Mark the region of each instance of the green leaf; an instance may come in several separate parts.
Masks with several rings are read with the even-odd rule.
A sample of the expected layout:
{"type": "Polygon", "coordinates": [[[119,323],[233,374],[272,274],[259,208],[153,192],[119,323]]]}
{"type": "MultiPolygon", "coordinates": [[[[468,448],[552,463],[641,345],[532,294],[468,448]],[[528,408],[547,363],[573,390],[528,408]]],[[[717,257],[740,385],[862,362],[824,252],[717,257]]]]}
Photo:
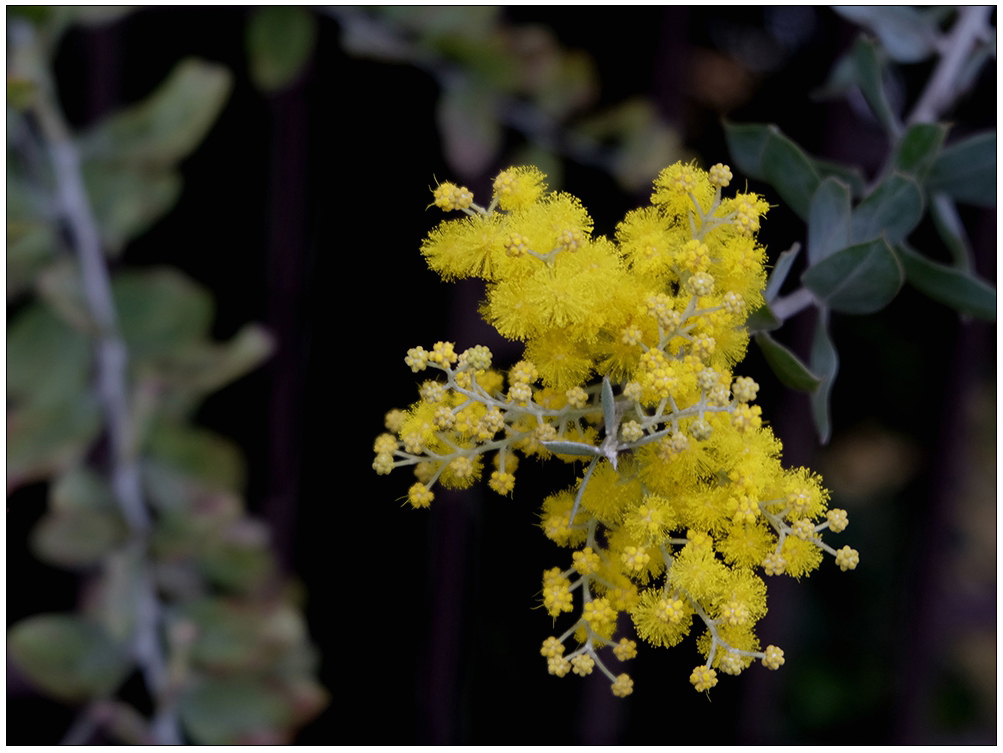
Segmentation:
{"type": "Polygon", "coordinates": [[[829,256],[836,251],[846,247],[849,243],[851,219],[851,201],[850,190],[846,184],[833,177],[828,177],[822,181],[812,198],[808,224],[808,254],[809,264],[815,264],[829,256]]]}
{"type": "Polygon", "coordinates": [[[844,17],[870,30],[878,36],[884,49],[892,60],[902,63],[912,63],[919,62],[927,58],[935,51],[938,33],[935,24],[911,7],[901,6],[833,6],[833,10],[844,17]]]}
{"type": "Polygon", "coordinates": [[[171,168],[191,153],[202,141],[216,120],[228,98],[233,78],[225,67],[195,58],[187,58],[178,63],[160,87],[141,102],[108,117],[82,135],[79,142],[84,161],[98,159],[154,168],[171,168]]]}
{"type": "Polygon", "coordinates": [[[96,510],[51,511],[41,519],[32,531],[30,537],[30,548],[39,560],[57,566],[69,568],[85,567],[97,564],[127,538],[128,530],[120,515],[96,510]]]}
{"type": "Polygon", "coordinates": [[[213,299],[209,292],[176,269],[164,267],[119,273],[112,281],[114,302],[119,315],[121,330],[133,360],[163,357],[204,339],[209,332],[213,315],[213,299]]]}
{"type": "Polygon", "coordinates": [[[7,336],[7,397],[17,402],[44,405],[74,401],[87,390],[90,377],[92,359],[90,342],[57,316],[45,305],[35,302],[23,310],[10,325],[7,336]]]}
{"type": "MultiPolygon", "coordinates": [[[[58,242],[55,229],[47,224],[37,222],[13,220],[8,213],[7,232],[6,284],[8,299],[29,289],[38,275],[55,257],[58,247],[58,242]]],[[[10,202],[10,193],[8,193],[8,207],[10,202]]]]}
{"type": "Polygon", "coordinates": [[[34,481],[42,480],[79,462],[99,435],[102,425],[102,414],[95,395],[82,393],[75,398],[63,403],[32,404],[8,411],[7,424],[7,484],[9,489],[34,481]]]}
{"type": "Polygon", "coordinates": [[[801,247],[800,243],[795,243],[791,248],[781,252],[773,269],[770,273],[764,293],[765,300],[769,302],[775,299],[788,275],[791,267],[800,251],[801,247]]]}
{"type": "Polygon", "coordinates": [[[925,187],[930,193],[943,192],[959,202],[986,207],[996,207],[996,132],[987,132],[970,137],[945,148],[935,160],[927,176],[925,187]]]}
{"type": "Polygon", "coordinates": [[[919,180],[923,180],[934,161],[940,149],[949,128],[946,124],[936,123],[919,123],[910,127],[903,135],[896,146],[894,157],[894,165],[900,173],[912,176],[919,180]]]}
{"type": "Polygon", "coordinates": [[[252,10],[246,30],[245,41],[252,81],[263,92],[270,94],[280,91],[298,78],[313,54],[317,35],[317,22],[313,13],[301,7],[293,6],[263,6],[252,10]]]}
{"type": "Polygon", "coordinates": [[[207,678],[199,679],[187,685],[179,703],[179,713],[184,729],[197,745],[225,745],[263,743],[270,744],[287,743],[291,733],[286,729],[295,719],[291,700],[282,694],[281,690],[259,678],[207,678]]]}
{"type": "Polygon", "coordinates": [[[783,322],[774,314],[768,303],[764,303],[763,305],[749,315],[746,323],[746,327],[751,334],[758,332],[775,330],[782,326],[783,322]]]}
{"type": "Polygon", "coordinates": [[[207,430],[174,425],[164,422],[151,427],[147,448],[148,458],[144,466],[144,480],[149,490],[152,501],[165,509],[172,509],[201,496],[207,491],[242,491],[245,479],[245,468],[240,451],[234,443],[207,430]]]}
{"type": "Polygon", "coordinates": [[[771,368],[783,384],[791,388],[810,392],[816,389],[822,380],[808,369],[794,353],[763,331],[755,335],[755,340],[771,368]]]}
{"type": "Polygon", "coordinates": [[[851,53],[856,70],[857,80],[866,101],[877,118],[890,134],[895,135],[901,132],[902,126],[897,116],[892,110],[888,102],[883,83],[883,71],[874,42],[864,37],[859,37],[851,53]]]}
{"type": "Polygon", "coordinates": [[[461,178],[468,179],[481,174],[487,170],[501,149],[503,133],[497,111],[499,105],[495,92],[486,86],[468,78],[446,87],[440,96],[436,112],[436,119],[443,142],[444,153],[450,168],[461,178]]]}
{"type": "Polygon", "coordinates": [[[875,190],[857,206],[852,215],[850,230],[850,243],[859,243],[875,239],[883,235],[891,245],[906,238],[923,217],[924,205],[922,192],[914,179],[895,172],[880,183],[875,190]]]}
{"type": "Polygon", "coordinates": [[[236,333],[231,340],[223,344],[199,343],[176,353],[163,366],[159,375],[167,383],[182,390],[199,396],[214,392],[236,380],[258,367],[273,353],[276,346],[274,337],[262,326],[255,324],[247,324],[236,333]]]}
{"type": "Polygon", "coordinates": [[[180,196],[182,185],[181,175],[172,170],[149,170],[135,169],[128,164],[91,161],[83,165],[84,181],[107,252],[113,256],[119,255],[128,242],[139,236],[173,208],[180,196]]]}
{"type": "Polygon", "coordinates": [[[904,276],[901,266],[885,239],[879,239],[842,249],[807,269],[802,276],[802,283],[815,294],[820,303],[842,313],[861,314],[873,313],[884,307],[895,297],[902,285],[904,276]]]}
{"type": "Polygon", "coordinates": [[[786,203],[803,219],[808,217],[810,199],[819,185],[819,177],[807,155],[774,125],[754,124],[737,125],[725,122],[725,132],[730,152],[738,169],[750,177],[769,183],[786,203]]]}
{"type": "Polygon", "coordinates": [[[63,614],[44,614],[21,620],[9,630],[7,647],[10,658],[39,689],[61,700],[72,702],[81,702],[110,694],[119,686],[130,670],[131,664],[125,647],[115,644],[99,624],[75,615],[63,614]]]}
{"type": "Polygon", "coordinates": [[[987,283],[956,267],[941,264],[928,259],[911,249],[901,245],[896,249],[904,267],[908,282],[929,297],[962,312],[989,321],[996,321],[996,291],[987,283]]]}
{"type": "Polygon", "coordinates": [[[55,479],[49,490],[49,504],[51,509],[58,512],[87,511],[116,512],[118,508],[109,484],[103,477],[83,466],[75,466],[55,479]]]}
{"type": "Polygon", "coordinates": [[[821,378],[821,382],[811,397],[811,404],[813,419],[820,441],[823,445],[828,443],[831,435],[831,417],[830,400],[832,388],[838,371],[839,363],[838,354],[828,330],[828,310],[821,309],[817,318],[811,349],[809,363],[811,370],[821,378]]]}

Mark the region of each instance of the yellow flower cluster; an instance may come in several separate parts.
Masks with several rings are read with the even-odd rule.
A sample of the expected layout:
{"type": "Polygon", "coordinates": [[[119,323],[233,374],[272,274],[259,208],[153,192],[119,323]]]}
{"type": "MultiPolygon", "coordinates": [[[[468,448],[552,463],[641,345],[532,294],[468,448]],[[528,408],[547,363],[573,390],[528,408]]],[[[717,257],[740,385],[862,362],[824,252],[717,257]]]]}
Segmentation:
{"type": "Polygon", "coordinates": [[[765,252],[754,237],[768,205],[754,194],[721,195],[733,176],[727,166],[715,165],[709,172],[677,163],[656,178],[651,206],[628,213],[611,240],[594,235],[592,221],[578,198],[546,191],[545,176],[532,166],[504,170],[495,180],[491,204],[480,207],[469,190],[447,182],[434,189],[435,205],[467,216],[441,222],[421,247],[430,266],[448,280],[476,275],[489,283],[481,314],[504,336],[525,342],[525,358],[504,373],[493,369],[490,350],[478,345],[458,353],[450,342],[410,349],[404,362],[416,373],[433,369],[444,377],[421,384],[419,401],[407,410],[387,414],[387,433],[376,438],[374,469],[381,474],[412,465],[417,479],[407,496],[414,508],[426,507],[434,500],[433,485],[462,489],[476,483],[490,462],[489,486],[501,495],[513,493],[519,456],[554,456],[566,462],[589,461],[574,486],[545,498],[539,524],[548,538],[572,551],[568,568],[554,567],[543,574],[542,604],[553,618],[575,609],[574,590],[580,591],[580,615],[562,636],[548,638],[541,649],[552,675],[589,674],[597,665],[621,697],[633,692],[633,680],[609,670],[597,651],[608,646],[619,661],[636,656],[635,641],[613,637],[621,613],[629,614],[639,638],[655,646],[675,646],[700,625],[697,647],[706,659],[689,677],[698,691],[715,686],[718,671],[737,675],[757,659],[773,670],[783,664],[783,651],[772,645],[762,650],[753,628],[766,611],[766,576],[808,574],[828,551],[842,570],[856,568],[860,555],[848,546],[837,551],[821,540],[821,531],[841,532],[847,525],[846,511],[828,509],[828,494],[808,469],[785,470],[780,463],[781,447],[753,404],[759,385],[731,371],[748,347],[746,316],[763,302],[765,252]],[[566,656],[564,643],[574,636],[579,646],[566,656]]]}

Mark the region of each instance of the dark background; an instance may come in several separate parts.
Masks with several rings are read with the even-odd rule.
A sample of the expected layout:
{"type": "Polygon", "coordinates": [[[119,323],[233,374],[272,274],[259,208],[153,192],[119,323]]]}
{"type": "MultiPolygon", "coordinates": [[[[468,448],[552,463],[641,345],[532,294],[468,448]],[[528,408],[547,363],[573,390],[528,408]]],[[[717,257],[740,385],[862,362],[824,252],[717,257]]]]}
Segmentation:
{"type": "MultiPolygon", "coordinates": [[[[453,338],[459,348],[488,343],[500,361],[519,357],[477,320],[478,284],[446,285],[424,266],[417,245],[439,217],[426,207],[433,178],[449,179],[434,119],[438,83],[419,69],[351,58],[340,49],[337,21],[321,15],[315,56],[300,83],[274,97],[260,95],[248,78],[243,38],[246,8],[146,8],[108,27],[70,32],[56,61],[61,101],[77,127],[147,94],[188,54],[224,63],[235,74],[232,97],[204,143],[184,164],[185,188],[177,209],[126,250],[122,265],[175,265],[212,290],[217,304],[216,337],[229,338],[248,320],[265,322],[281,343],[271,363],[207,400],[198,422],[240,443],[248,462],[247,506],[270,524],[280,558],[308,590],[307,617],[333,703],[297,739],[311,744],[472,744],[992,743],[996,741],[995,455],[996,327],[968,321],[906,287],[888,309],[871,317],[836,317],[833,331],[842,362],[833,397],[833,442],[819,449],[804,397],[781,388],[754,349],[739,370],[760,382],[763,415],[785,442],[785,463],[819,468],[852,523],[839,540],[860,550],[861,566],[842,574],[829,559],[806,581],[770,580],[770,613],[757,629],[762,641],[783,646],[788,663],[777,673],[755,666],[738,678],[723,676],[709,697],[695,692],[686,678],[700,660],[691,639],[668,651],[643,646],[630,668],[636,693],[624,701],[613,697],[603,676],[551,678],[538,648],[554,627],[537,603],[541,572],[567,559],[535,526],[542,497],[572,482],[569,469],[523,463],[513,499],[476,488],[464,494],[439,493],[428,512],[401,506],[409,474],[374,475],[371,447],[387,410],[416,400],[415,377],[402,362],[407,348],[453,338]]],[[[857,30],[827,9],[520,7],[505,12],[512,23],[546,23],[565,47],[590,51],[601,76],[600,106],[637,94],[650,97],[705,165],[729,161],[719,120],[774,122],[813,155],[856,162],[872,176],[887,149],[881,130],[858,106],[809,99],[857,30]],[[739,94],[721,105],[708,61],[747,78],[739,94]]],[[[78,577],[33,562],[23,541],[45,507],[45,487],[18,490],[8,501],[8,624],[35,612],[72,608],[79,587],[78,577]]],[[[73,714],[16,684],[8,693],[8,743],[57,743],[73,714]]],[[[607,174],[566,161],[563,188],[581,197],[604,235],[647,195],[626,196],[607,174]]],[[[955,135],[996,126],[993,66],[954,116],[955,135]]],[[[980,276],[995,282],[995,212],[963,209],[980,276]]],[[[804,237],[804,228],[785,207],[775,207],[760,234],[772,257],[804,237]]],[[[785,326],[780,337],[804,355],[812,324],[807,314],[785,326]]],[[[918,65],[898,80],[907,101],[917,96],[931,66],[918,65]]],[[[931,227],[914,234],[923,250],[938,254],[931,227]]],[[[472,190],[485,196],[491,175],[472,190]]],[[[769,187],[749,183],[777,204],[769,187]]]]}

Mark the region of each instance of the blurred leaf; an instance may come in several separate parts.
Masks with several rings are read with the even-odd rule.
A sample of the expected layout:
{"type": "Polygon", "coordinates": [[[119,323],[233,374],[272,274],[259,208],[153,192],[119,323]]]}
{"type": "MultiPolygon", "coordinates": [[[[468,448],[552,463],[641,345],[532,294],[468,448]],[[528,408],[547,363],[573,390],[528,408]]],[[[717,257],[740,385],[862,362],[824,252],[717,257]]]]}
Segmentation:
{"type": "Polygon", "coordinates": [[[831,410],[830,406],[831,392],[838,371],[839,363],[838,354],[828,330],[828,310],[821,309],[817,319],[811,349],[809,362],[811,370],[821,378],[821,382],[811,397],[812,415],[821,444],[827,444],[831,436],[831,410]]]}
{"type": "Polygon", "coordinates": [[[85,336],[97,335],[97,328],[93,321],[83,288],[78,264],[73,257],[63,256],[38,276],[36,283],[37,292],[50,309],[61,317],[63,321],[75,330],[85,336]]]}
{"type": "Polygon", "coordinates": [[[446,158],[451,170],[462,179],[469,180],[485,172],[497,156],[502,144],[502,130],[498,115],[498,104],[495,92],[473,80],[464,79],[444,89],[438,102],[436,116],[446,158]]]}
{"type": "Polygon", "coordinates": [[[996,132],[988,132],[975,135],[946,147],[935,160],[928,174],[925,186],[930,193],[943,192],[959,202],[985,207],[996,207],[996,132]]]}
{"type": "Polygon", "coordinates": [[[259,522],[245,518],[234,522],[219,532],[217,536],[210,537],[197,557],[198,566],[205,578],[214,586],[233,593],[246,594],[257,592],[275,573],[276,564],[269,547],[268,528],[259,522]]]}
{"type": "Polygon", "coordinates": [[[289,605],[278,601],[254,602],[217,598],[205,598],[179,606],[174,617],[192,621],[197,627],[197,636],[191,650],[192,662],[198,667],[216,672],[249,671],[263,672],[270,670],[284,653],[307,640],[307,632],[301,613],[289,605]]]}
{"type": "Polygon", "coordinates": [[[289,742],[292,732],[289,728],[295,718],[291,702],[280,690],[263,681],[249,678],[202,678],[187,685],[179,705],[180,717],[185,730],[197,745],[284,744],[289,742]]]}
{"type": "Polygon", "coordinates": [[[32,552],[43,562],[67,568],[84,567],[97,564],[126,538],[128,530],[120,515],[94,510],[52,511],[41,519],[31,533],[30,544],[32,552]]]}
{"type": "Polygon", "coordinates": [[[141,102],[108,117],[82,135],[79,142],[84,161],[99,159],[152,167],[169,168],[190,154],[202,141],[218,117],[229,95],[232,76],[225,67],[195,58],[186,58],[177,64],[168,77],[154,92],[141,102]]]}
{"type": "Polygon", "coordinates": [[[773,301],[779,293],[795,260],[801,249],[800,243],[795,243],[791,248],[785,251],[781,252],[773,269],[770,273],[764,293],[764,297],[767,302],[773,301]]]}
{"type": "Polygon", "coordinates": [[[74,21],[79,24],[91,27],[98,27],[114,23],[128,16],[137,10],[138,6],[76,6],[73,10],[74,21]]]}
{"type": "Polygon", "coordinates": [[[649,186],[662,166],[674,163],[683,157],[684,151],[679,133],[662,122],[652,103],[644,98],[632,98],[604,110],[581,119],[576,124],[574,132],[596,142],[608,141],[616,145],[613,170],[618,182],[628,191],[637,191],[649,186]]]}
{"type": "Polygon", "coordinates": [[[853,48],[839,56],[831,67],[825,84],[811,92],[810,96],[813,100],[822,101],[840,98],[857,86],[857,76],[856,67],[853,57],[853,48]]]}
{"type": "Polygon", "coordinates": [[[128,532],[108,484],[104,478],[82,466],[75,466],[63,473],[50,485],[48,513],[39,521],[31,535],[32,549],[40,560],[62,567],[80,567],[97,563],[125,539],[128,532]]]}
{"type": "Polygon", "coordinates": [[[181,194],[182,180],[179,174],[171,170],[144,170],[134,168],[127,164],[90,161],[83,165],[83,173],[88,195],[108,253],[116,257],[128,242],[139,236],[173,208],[181,194]]]}
{"type": "MultiPolygon", "coordinates": [[[[593,57],[584,51],[565,51],[554,40],[555,56],[554,64],[540,70],[541,61],[537,58],[535,50],[529,50],[523,63],[523,86],[543,112],[558,121],[564,121],[573,113],[589,106],[598,98],[599,78],[593,57]]],[[[658,168],[652,166],[650,170],[657,172],[658,168]]],[[[656,117],[652,122],[659,122],[656,117]]]]}
{"type": "Polygon", "coordinates": [[[229,342],[221,344],[200,342],[173,355],[158,375],[173,386],[201,395],[213,392],[234,381],[258,367],[275,351],[275,340],[269,332],[258,324],[249,324],[240,329],[229,342]]]}
{"type": "Polygon", "coordinates": [[[28,618],[19,622],[8,631],[8,650],[10,657],[37,687],[60,700],[78,702],[107,695],[114,691],[130,671],[131,663],[124,647],[116,645],[98,624],[77,616],[66,614],[45,614],[28,618]]]}
{"type": "Polygon", "coordinates": [[[746,323],[746,327],[751,335],[757,332],[774,330],[782,326],[783,322],[774,314],[768,303],[764,303],[760,308],[750,314],[746,323]]]}
{"type": "Polygon", "coordinates": [[[830,177],[822,180],[811,201],[808,228],[808,256],[809,264],[815,264],[848,245],[850,241],[851,215],[851,198],[848,186],[834,177],[830,177]]]}
{"type": "Polygon", "coordinates": [[[7,480],[8,490],[20,485],[45,478],[79,462],[99,435],[102,425],[102,413],[95,397],[82,392],[77,398],[64,403],[34,404],[8,411],[7,424],[7,480]]]}
{"type": "Polygon", "coordinates": [[[896,145],[894,163],[896,170],[903,174],[908,175],[922,181],[937,155],[949,128],[947,124],[935,123],[919,123],[910,127],[896,145]]]}
{"type": "Polygon", "coordinates": [[[867,103],[879,121],[890,134],[896,135],[901,132],[902,126],[897,116],[890,107],[883,84],[883,70],[875,43],[871,40],[863,36],[857,39],[851,54],[856,71],[857,81],[867,103]]]}
{"type": "Polygon", "coordinates": [[[892,60],[902,63],[914,63],[924,60],[935,51],[937,34],[936,23],[913,8],[904,6],[833,6],[833,10],[849,20],[868,29],[878,36],[884,49],[892,60]]]}
{"type": "Polygon", "coordinates": [[[107,480],[98,474],[82,466],[77,466],[60,475],[49,487],[49,504],[51,509],[57,512],[91,511],[110,512],[117,512],[118,507],[107,480]]]}
{"type": "MultiPolygon", "coordinates": [[[[8,299],[30,288],[36,277],[54,258],[58,242],[54,229],[47,224],[12,220],[8,212],[7,235],[7,261],[6,266],[8,299]]],[[[10,186],[8,182],[8,210],[10,203],[10,186]]]]}
{"type": "Polygon", "coordinates": [[[810,392],[816,389],[820,383],[821,379],[810,371],[793,352],[778,342],[771,336],[764,332],[760,332],[755,335],[755,340],[770,367],[778,377],[782,383],[791,388],[810,392]]]}
{"type": "Polygon", "coordinates": [[[792,141],[781,133],[775,125],[749,124],[741,125],[725,122],[725,131],[729,150],[739,170],[752,178],[765,181],[773,187],[784,201],[803,219],[808,217],[810,199],[819,185],[819,177],[806,154],[792,141]]]}
{"type": "Polygon", "coordinates": [[[176,269],[163,267],[136,271],[120,272],[112,281],[113,296],[119,316],[122,333],[128,347],[131,359],[138,360],[167,356],[206,337],[211,325],[214,305],[209,292],[176,269]]]}
{"type": "Polygon", "coordinates": [[[17,110],[22,111],[27,109],[31,104],[34,98],[36,89],[34,84],[31,80],[26,78],[8,75],[7,79],[6,96],[7,105],[17,110]]]}
{"type": "Polygon", "coordinates": [[[893,244],[905,239],[922,218],[924,209],[923,195],[916,181],[910,177],[895,173],[881,182],[877,188],[854,209],[850,227],[850,242],[857,243],[871,240],[883,235],[889,243],[893,244]]]}
{"type": "Polygon", "coordinates": [[[814,293],[821,303],[837,311],[854,314],[865,314],[877,312],[893,299],[902,285],[904,276],[902,268],[884,237],[875,240],[846,248],[836,252],[806,270],[801,277],[802,283],[814,293]]]}
{"type": "Polygon", "coordinates": [[[251,79],[258,88],[268,94],[276,93],[286,87],[298,78],[313,54],[317,35],[317,23],[313,12],[297,6],[261,6],[252,10],[246,29],[245,43],[248,56],[251,79]]]}
{"type": "Polygon", "coordinates": [[[75,401],[86,391],[90,376],[92,357],[88,340],[59,318],[45,305],[35,302],[28,305],[14,320],[7,332],[7,388],[8,398],[18,402],[48,405],[75,401]]]}
{"type": "Polygon", "coordinates": [[[147,450],[149,469],[144,469],[144,475],[153,474],[147,481],[152,499],[169,508],[182,504],[194,494],[209,491],[240,491],[244,485],[245,469],[240,452],[233,443],[207,430],[161,423],[151,429],[147,450]],[[185,488],[189,489],[188,493],[182,493],[185,488]]]}
{"type": "Polygon", "coordinates": [[[448,36],[465,36],[472,39],[483,39],[489,36],[498,26],[502,13],[500,6],[427,5],[423,6],[396,5],[398,6],[375,6],[371,9],[379,15],[409,29],[419,32],[424,36],[431,39],[448,36]]]}
{"type": "Polygon", "coordinates": [[[962,313],[968,314],[990,321],[996,321],[996,291],[987,283],[958,268],[941,264],[924,257],[913,250],[901,245],[896,248],[903,265],[908,281],[916,288],[931,298],[955,309],[962,313]]]}

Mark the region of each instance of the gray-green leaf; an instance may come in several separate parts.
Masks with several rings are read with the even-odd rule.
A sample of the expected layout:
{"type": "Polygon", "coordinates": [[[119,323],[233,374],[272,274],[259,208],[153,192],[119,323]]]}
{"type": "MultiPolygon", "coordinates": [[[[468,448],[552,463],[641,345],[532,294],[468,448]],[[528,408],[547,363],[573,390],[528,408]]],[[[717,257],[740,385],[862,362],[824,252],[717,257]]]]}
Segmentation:
{"type": "Polygon", "coordinates": [[[854,314],[867,314],[877,312],[893,299],[901,287],[904,277],[902,267],[884,237],[840,250],[806,270],[801,279],[804,285],[814,293],[821,303],[837,311],[854,314]]]}
{"type": "Polygon", "coordinates": [[[775,299],[788,275],[791,267],[801,249],[800,243],[795,243],[791,248],[785,251],[781,252],[774,267],[769,276],[764,294],[765,301],[769,302],[775,299]]]}
{"type": "Polygon", "coordinates": [[[856,43],[852,52],[852,59],[856,68],[857,80],[866,101],[877,118],[890,134],[895,135],[901,132],[902,126],[896,114],[892,111],[884,89],[882,67],[874,42],[862,36],[856,43]]]}
{"type": "Polygon", "coordinates": [[[817,263],[836,251],[846,247],[849,243],[851,215],[851,203],[850,190],[846,184],[833,177],[828,177],[822,181],[812,198],[808,226],[808,257],[810,265],[817,263]]]}
{"type": "Polygon", "coordinates": [[[951,145],[943,150],[930,168],[925,185],[930,193],[943,192],[960,202],[986,207],[996,207],[996,132],[989,132],[976,135],[951,145]]]}
{"type": "Polygon", "coordinates": [[[948,130],[949,126],[939,123],[919,123],[910,127],[903,135],[895,149],[894,162],[896,169],[901,173],[912,176],[919,180],[923,180],[934,161],[939,151],[948,130]]]}
{"type": "Polygon", "coordinates": [[[911,249],[899,245],[897,250],[909,282],[916,288],[931,298],[964,313],[990,321],[996,321],[996,291],[985,282],[956,267],[940,264],[924,257],[911,249]]]}
{"type": "Polygon", "coordinates": [[[937,31],[933,21],[910,7],[902,6],[833,6],[833,10],[848,19],[870,30],[877,35],[890,58],[901,63],[913,63],[921,61],[930,56],[935,49],[937,31]]]}
{"type": "Polygon", "coordinates": [[[828,330],[828,310],[821,309],[817,320],[811,348],[809,363],[812,371],[821,377],[821,382],[811,397],[811,404],[813,419],[821,444],[827,444],[831,435],[831,416],[830,401],[832,388],[838,371],[839,361],[838,354],[828,330]]]}
{"type": "Polygon", "coordinates": [[[755,334],[755,340],[771,368],[783,384],[795,389],[811,392],[819,386],[821,379],[805,366],[797,356],[785,346],[781,344],[765,332],[755,334]]]}
{"type": "Polygon", "coordinates": [[[774,125],[725,123],[725,132],[729,150],[737,168],[750,177],[769,183],[786,203],[803,219],[808,219],[810,198],[818,187],[819,177],[809,157],[774,125]]]}
{"type": "Polygon", "coordinates": [[[923,196],[918,184],[912,177],[894,173],[887,178],[866,198],[855,209],[852,216],[850,230],[850,243],[859,243],[875,239],[883,235],[890,244],[895,244],[906,238],[922,218],[924,210],[923,196]]]}

